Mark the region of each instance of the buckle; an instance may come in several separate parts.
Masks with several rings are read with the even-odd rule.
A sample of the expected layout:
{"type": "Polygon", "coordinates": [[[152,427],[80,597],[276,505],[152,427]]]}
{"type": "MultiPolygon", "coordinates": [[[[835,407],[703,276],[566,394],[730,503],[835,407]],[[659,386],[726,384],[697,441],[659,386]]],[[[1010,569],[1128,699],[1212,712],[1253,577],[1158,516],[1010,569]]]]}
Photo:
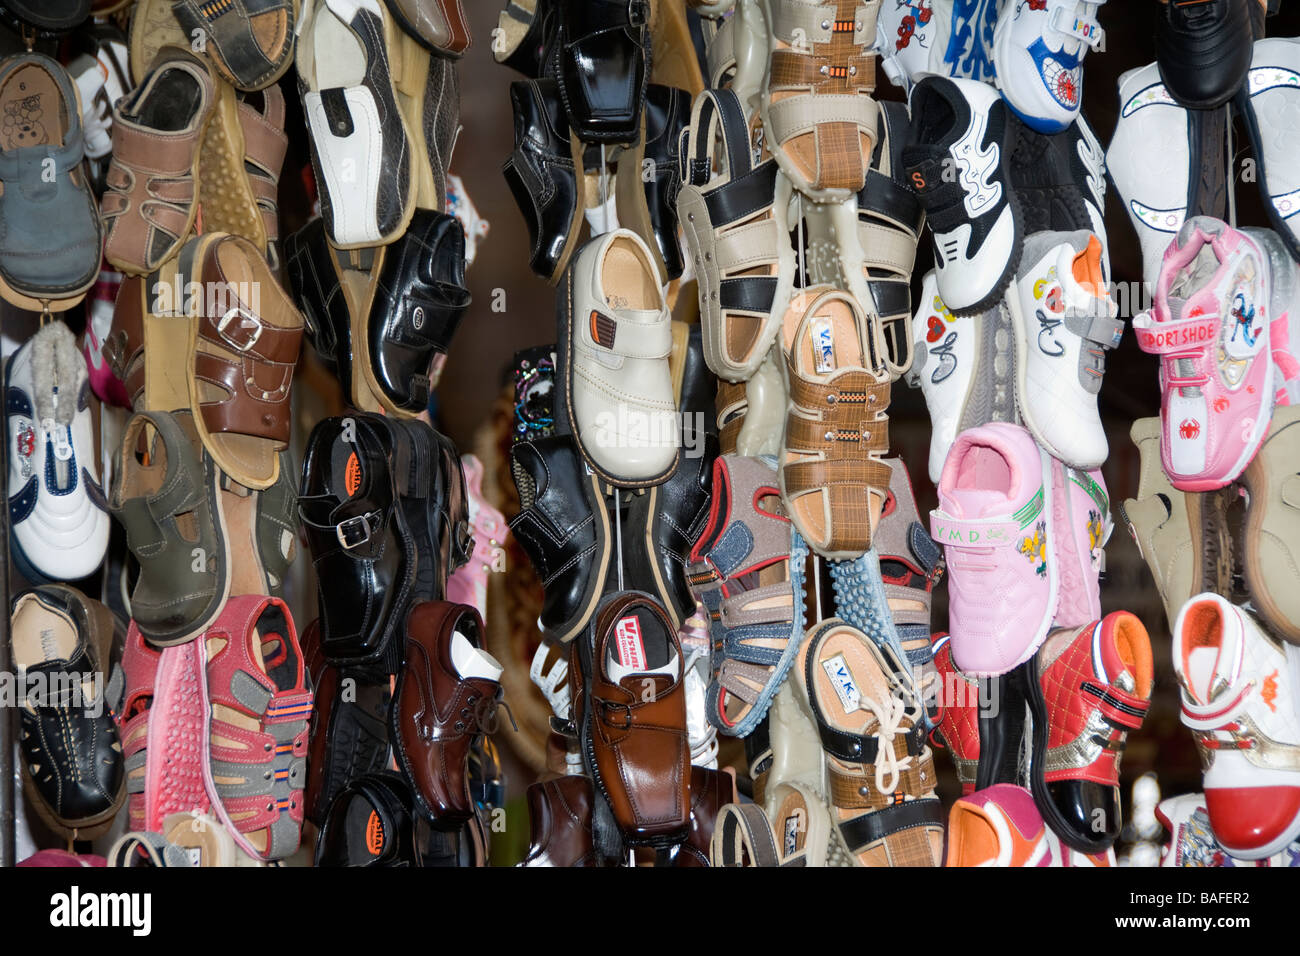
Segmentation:
{"type": "Polygon", "coordinates": [[[629,0],[627,9],[629,24],[635,27],[641,27],[647,24],[649,17],[649,7],[648,0],[629,0]]]}
{"type": "Polygon", "coordinates": [[[258,341],[263,331],[263,325],[260,318],[240,306],[236,306],[226,311],[216,325],[216,329],[221,338],[234,349],[240,352],[246,352],[252,349],[258,341]],[[236,329],[243,330],[251,327],[253,331],[251,337],[241,343],[228,330],[237,317],[241,320],[236,329]]]}
{"type": "Polygon", "coordinates": [[[600,699],[598,701],[604,711],[602,718],[608,725],[617,730],[629,730],[632,723],[631,707],[627,704],[600,699]],[[621,726],[614,724],[611,719],[610,711],[621,711],[623,715],[623,722],[621,726]]]}
{"type": "Polygon", "coordinates": [[[369,541],[378,525],[378,515],[375,511],[343,520],[335,527],[336,535],[342,547],[347,550],[351,550],[369,541]],[[372,518],[376,519],[376,525],[373,529],[370,523],[372,518]]]}

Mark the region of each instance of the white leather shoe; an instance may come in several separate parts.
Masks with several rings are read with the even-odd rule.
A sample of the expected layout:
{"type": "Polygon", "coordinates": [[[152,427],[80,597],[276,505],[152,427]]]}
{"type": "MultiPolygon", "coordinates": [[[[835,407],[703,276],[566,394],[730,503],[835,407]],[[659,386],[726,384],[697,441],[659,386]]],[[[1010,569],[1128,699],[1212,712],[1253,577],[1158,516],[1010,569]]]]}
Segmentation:
{"type": "Polygon", "coordinates": [[[10,358],[6,376],[6,437],[8,444],[7,488],[14,556],[20,572],[35,583],[45,580],[77,580],[91,575],[103,561],[108,545],[110,523],[99,480],[89,403],[89,383],[84,359],[68,326],[57,320],[42,328],[10,358]]]}
{"type": "Polygon", "coordinates": [[[615,485],[637,487],[665,482],[676,470],[680,429],[670,376],[671,320],[662,292],[653,255],[636,233],[623,228],[601,235],[580,249],[567,270],[557,302],[557,381],[564,384],[559,404],[561,423],[567,421],[582,456],[594,473],[615,485]]]}
{"type": "Polygon", "coordinates": [[[401,67],[389,59],[398,49],[398,29],[381,0],[305,0],[299,25],[296,59],[300,93],[309,130],[322,214],[330,239],[337,248],[352,248],[388,244],[407,230],[414,208],[412,140],[397,104],[393,73],[401,67]]]}

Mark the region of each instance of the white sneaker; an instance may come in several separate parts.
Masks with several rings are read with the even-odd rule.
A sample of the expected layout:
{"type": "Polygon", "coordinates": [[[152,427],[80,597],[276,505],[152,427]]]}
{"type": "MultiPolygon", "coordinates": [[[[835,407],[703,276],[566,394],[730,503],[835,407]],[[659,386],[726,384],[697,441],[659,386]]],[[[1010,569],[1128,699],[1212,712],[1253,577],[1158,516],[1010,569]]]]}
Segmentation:
{"type": "Polygon", "coordinates": [[[1300,661],[1300,648],[1280,644],[1267,635],[1248,613],[1212,592],[1193,597],[1180,612],[1174,626],[1173,665],[1182,690],[1182,722],[1193,730],[1203,763],[1206,806],[1215,837],[1229,855],[1246,860],[1263,859],[1281,851],[1300,836],[1300,719],[1297,715],[1295,691],[1300,661]]]}
{"type": "Polygon", "coordinates": [[[1187,111],[1173,100],[1160,78],[1156,63],[1126,72],[1119,78],[1119,119],[1106,156],[1107,169],[1137,233],[1142,251],[1144,287],[1153,294],[1166,248],[1178,233],[1187,215],[1190,171],[1187,111]]]}
{"type": "Polygon", "coordinates": [[[1100,240],[1086,231],[1071,233],[1039,233],[1027,239],[1020,273],[1008,296],[1016,343],[1017,403],[1026,427],[1051,455],[1076,468],[1098,468],[1105,460],[1108,448],[1096,401],[1104,372],[1104,351],[1118,346],[1124,326],[1106,289],[1100,240]]]}
{"type": "Polygon", "coordinates": [[[1260,167],[1257,180],[1265,207],[1273,226],[1288,244],[1292,256],[1300,256],[1300,164],[1295,160],[1300,147],[1300,39],[1267,38],[1255,43],[1246,87],[1239,101],[1245,108],[1242,112],[1251,138],[1255,158],[1260,167]]]}
{"type": "Polygon", "coordinates": [[[881,68],[891,82],[908,93],[920,75],[933,74],[946,76],[959,75],[948,57],[954,8],[954,0],[884,0],[877,15],[877,32],[873,49],[881,58],[881,68]]]}
{"type": "Polygon", "coordinates": [[[85,361],[70,330],[59,320],[44,326],[10,358],[6,376],[6,425],[8,448],[8,500],[16,564],[23,575],[36,584],[44,580],[78,580],[92,574],[104,560],[111,528],[99,479],[89,401],[89,387],[85,361]]]}
{"type": "Polygon", "coordinates": [[[1267,859],[1252,861],[1236,860],[1224,850],[1215,836],[1210,823],[1204,793],[1184,794],[1161,801],[1156,810],[1157,817],[1170,834],[1170,840],[1163,851],[1160,867],[1231,867],[1248,866],[1291,867],[1300,866],[1300,844],[1292,843],[1267,859]]]}
{"type": "Polygon", "coordinates": [[[1097,49],[1105,33],[1096,18],[1097,7],[1104,1],[1084,2],[1077,0],[1006,0],[999,15],[994,36],[994,59],[998,84],[1007,102],[1026,125],[1041,133],[1060,133],[1078,116],[1082,94],[1082,61],[1089,48],[1097,49]]]}

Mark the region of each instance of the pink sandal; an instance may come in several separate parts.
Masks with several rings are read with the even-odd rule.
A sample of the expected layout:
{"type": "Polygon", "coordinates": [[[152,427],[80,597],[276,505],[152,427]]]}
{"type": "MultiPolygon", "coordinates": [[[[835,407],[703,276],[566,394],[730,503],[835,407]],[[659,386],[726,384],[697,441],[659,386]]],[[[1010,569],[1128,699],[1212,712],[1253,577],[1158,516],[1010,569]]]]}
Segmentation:
{"type": "Polygon", "coordinates": [[[205,698],[210,703],[203,752],[203,777],[218,817],[243,851],[261,860],[282,859],[298,850],[304,813],[308,727],[314,697],[307,685],[301,648],[287,604],[277,598],[249,595],[230,598],[219,618],[202,637],[207,656],[205,698]]]}

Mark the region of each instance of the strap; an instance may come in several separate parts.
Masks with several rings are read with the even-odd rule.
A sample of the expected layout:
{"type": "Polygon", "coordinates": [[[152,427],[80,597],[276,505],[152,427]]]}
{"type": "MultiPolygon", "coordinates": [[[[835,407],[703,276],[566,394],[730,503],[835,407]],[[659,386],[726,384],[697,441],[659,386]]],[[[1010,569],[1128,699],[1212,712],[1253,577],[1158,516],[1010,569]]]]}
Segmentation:
{"type": "Polygon", "coordinates": [[[777,277],[746,276],[721,279],[719,286],[719,304],[724,312],[756,313],[765,316],[770,314],[779,281],[777,277]]]}
{"type": "Polygon", "coordinates": [[[792,368],[789,377],[790,401],[800,409],[819,416],[853,413],[880,414],[889,406],[890,382],[880,382],[867,370],[848,368],[832,374],[829,379],[817,380],[798,375],[792,368]]]}
{"type": "Polygon", "coordinates": [[[930,513],[931,535],[935,543],[943,547],[968,548],[1013,547],[1023,526],[1012,520],[998,518],[976,519],[957,518],[937,509],[930,513]]]}
{"type": "Polygon", "coordinates": [[[672,346],[671,323],[662,317],[662,313],[655,313],[659,320],[647,322],[638,322],[593,309],[587,317],[589,337],[596,347],[614,352],[623,357],[649,360],[666,358],[669,354],[672,346]]]}
{"type": "Polygon", "coordinates": [[[152,832],[139,831],[125,833],[113,845],[108,852],[106,862],[108,867],[117,868],[131,868],[138,864],[137,851],[143,851],[150,867],[190,867],[194,866],[189,856],[183,849],[166,841],[162,835],[152,832]]]}
{"type": "Polygon", "coordinates": [[[706,49],[706,63],[711,87],[720,88],[727,73],[738,65],[735,47],[735,33],[737,29],[737,17],[733,15],[721,20],[712,38],[708,41],[706,49]]]}
{"type": "Polygon", "coordinates": [[[1097,314],[1092,315],[1073,313],[1068,313],[1064,320],[1065,327],[1075,334],[1106,349],[1113,349],[1119,347],[1125,327],[1124,321],[1107,315],[1097,314]]]}
{"type": "Polygon", "coordinates": [[[855,489],[884,489],[888,487],[890,472],[887,465],[875,458],[855,458],[824,461],[806,461],[787,463],[783,469],[787,494],[792,497],[829,488],[833,486],[843,486],[855,489]]]}
{"type": "Polygon", "coordinates": [[[44,185],[53,187],[48,178],[47,163],[52,160],[55,174],[65,175],[79,166],[84,154],[84,144],[80,125],[65,134],[66,141],[62,146],[47,144],[0,151],[0,180],[15,184],[26,194],[44,185]]]}
{"type": "Polygon", "coordinates": [[[780,862],[771,826],[764,812],[755,804],[733,804],[724,805],[719,812],[711,845],[711,862],[714,867],[743,867],[746,856],[753,867],[777,867],[780,862]]]}
{"type": "Polygon", "coordinates": [[[830,42],[834,34],[836,23],[836,3],[819,4],[801,0],[779,0],[771,5],[772,20],[771,29],[773,34],[784,42],[805,48],[810,44],[822,44],[830,42]]]}
{"type": "Polygon", "coordinates": [[[1156,322],[1150,312],[1144,312],[1134,317],[1132,322],[1139,346],[1145,352],[1164,356],[1188,352],[1198,352],[1213,345],[1217,340],[1220,328],[1220,317],[1216,314],[1208,314],[1191,318],[1156,322]]]}
{"type": "Polygon", "coordinates": [[[860,446],[868,452],[886,452],[889,447],[889,424],[887,418],[859,420],[854,422],[812,420],[796,416],[789,416],[786,424],[785,445],[788,450],[798,452],[825,452],[830,455],[846,454],[854,449],[835,450],[836,445],[860,446]]]}
{"type": "Polygon", "coordinates": [[[1099,709],[1103,716],[1112,723],[1134,730],[1140,729],[1151,702],[1112,686],[1103,687],[1093,682],[1085,680],[1081,686],[1082,691],[1098,700],[1099,709]]]}
{"type": "Polygon", "coordinates": [[[703,187],[712,175],[711,148],[713,144],[717,125],[721,126],[723,145],[727,155],[727,173],[729,182],[734,182],[749,173],[752,167],[750,155],[748,126],[738,97],[732,89],[703,90],[694,100],[689,126],[686,133],[687,148],[680,151],[679,158],[681,182],[703,187]]]}
{"type": "Polygon", "coordinates": [[[317,522],[308,517],[307,509],[315,501],[331,501],[323,495],[320,499],[306,498],[299,498],[298,515],[302,523],[318,530],[334,533],[342,548],[351,551],[367,543],[376,535],[381,532],[384,526],[384,514],[379,510],[370,511],[344,519],[336,523],[330,522],[317,522]]]}
{"type": "Polygon", "coordinates": [[[916,793],[934,789],[936,781],[931,753],[927,753],[900,773],[894,791],[886,794],[875,788],[874,767],[864,768],[863,774],[845,774],[833,767],[827,767],[830,803],[838,809],[878,810],[891,805],[897,793],[916,793]]]}
{"type": "Polygon", "coordinates": [[[733,174],[729,180],[714,187],[703,194],[711,228],[720,230],[733,223],[748,219],[773,204],[778,170],[774,160],[766,160],[754,169],[747,168],[739,177],[733,174]]]}
{"type": "Polygon", "coordinates": [[[844,123],[855,125],[874,141],[877,135],[878,121],[878,105],[873,99],[856,93],[846,94],[825,93],[793,96],[771,104],[769,108],[773,136],[781,144],[827,124],[844,123]]]}
{"type": "Polygon", "coordinates": [[[864,214],[883,219],[912,234],[912,242],[916,242],[924,223],[925,215],[924,208],[915,192],[909,187],[901,184],[876,169],[868,169],[863,188],[859,191],[857,199],[860,220],[864,214]]]}
{"type": "Polygon", "coordinates": [[[943,827],[943,813],[940,801],[936,798],[909,800],[880,809],[841,823],[840,830],[846,844],[852,852],[856,852],[901,831],[923,827],[943,827]]]}

